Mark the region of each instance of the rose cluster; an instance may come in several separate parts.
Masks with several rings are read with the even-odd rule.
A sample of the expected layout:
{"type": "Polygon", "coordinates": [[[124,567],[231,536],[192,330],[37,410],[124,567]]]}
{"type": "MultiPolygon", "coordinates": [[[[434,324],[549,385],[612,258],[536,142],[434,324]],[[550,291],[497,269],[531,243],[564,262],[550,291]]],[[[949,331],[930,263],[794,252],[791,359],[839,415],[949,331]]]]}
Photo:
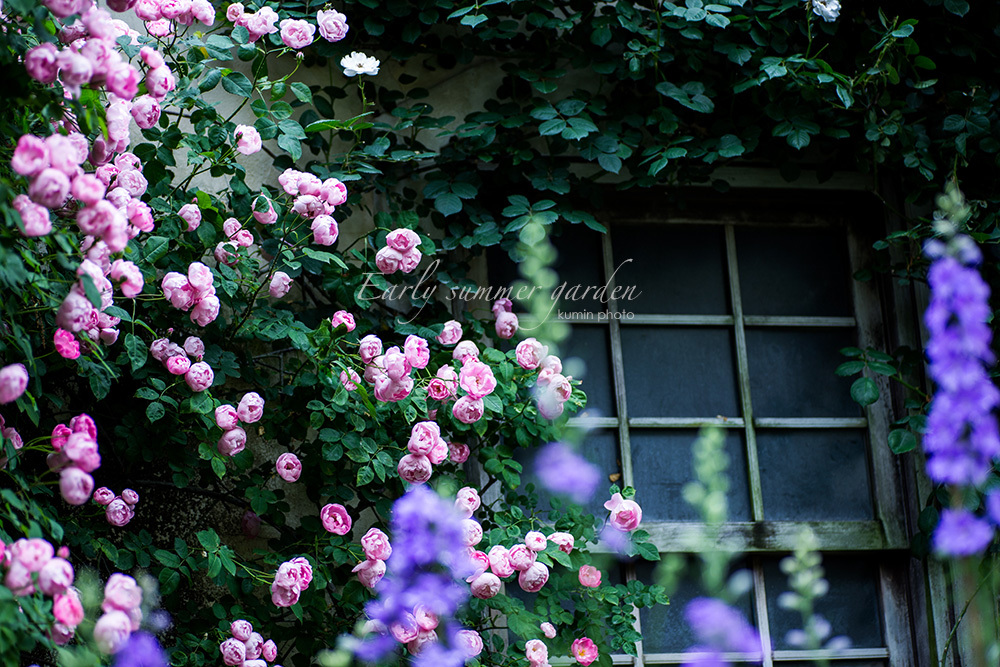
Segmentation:
{"type": "Polygon", "coordinates": [[[338,234],[336,223],[331,218],[337,207],[347,201],[348,194],[346,186],[336,178],[321,180],[313,174],[288,168],[278,178],[279,183],[286,194],[294,198],[291,210],[304,218],[314,220],[312,227],[315,243],[322,245],[332,245],[338,234]]]}
{"type": "Polygon", "coordinates": [[[97,428],[92,418],[85,414],[81,414],[70,420],[69,425],[59,424],[52,430],[51,443],[54,451],[47,456],[47,463],[49,468],[60,473],[60,492],[65,501],[73,505],[81,505],[87,502],[94,488],[94,480],[90,473],[97,469],[101,463],[97,440],[97,428]]]}
{"type": "Polygon", "coordinates": [[[411,433],[407,443],[408,453],[401,458],[397,466],[397,470],[401,478],[412,484],[422,484],[428,481],[432,474],[432,465],[437,465],[443,462],[449,456],[449,444],[442,438],[438,424],[432,421],[422,421],[414,424],[411,428],[411,433]]]}
{"type": "Polygon", "coordinates": [[[519,323],[517,315],[512,312],[513,305],[510,299],[502,298],[495,301],[492,307],[492,311],[495,318],[495,330],[498,336],[503,339],[508,340],[514,336],[518,329],[519,323]]]}
{"type": "Polygon", "coordinates": [[[562,375],[562,363],[558,356],[548,354],[548,348],[533,338],[528,338],[519,343],[515,350],[516,359],[519,365],[526,370],[540,369],[536,382],[536,399],[539,412],[545,419],[555,419],[564,412],[564,403],[572,396],[571,378],[562,375]]]}
{"type": "Polygon", "coordinates": [[[245,424],[256,423],[263,417],[264,399],[257,392],[248,392],[241,399],[237,407],[227,403],[216,408],[214,413],[217,426],[224,431],[217,444],[218,453],[231,457],[241,452],[246,447],[247,433],[239,424],[245,424]]]}
{"type": "Polygon", "coordinates": [[[212,269],[200,262],[191,262],[186,276],[178,272],[168,272],[161,281],[161,289],[166,299],[176,308],[185,312],[190,311],[190,320],[201,327],[206,326],[217,318],[220,308],[220,302],[216,294],[212,269]]]}
{"type": "Polygon", "coordinates": [[[374,386],[374,394],[377,400],[385,402],[396,402],[409,396],[414,386],[414,381],[411,375],[412,369],[424,369],[431,360],[427,340],[410,334],[406,339],[402,350],[397,346],[390,347],[383,355],[383,343],[378,336],[371,334],[362,338],[359,344],[360,357],[365,364],[364,379],[374,386]]]}
{"type": "Polygon", "coordinates": [[[9,545],[0,542],[0,564],[7,568],[2,583],[16,596],[28,596],[38,591],[53,599],[53,614],[55,621],[50,632],[53,640],[58,644],[65,644],[74,636],[75,630],[84,618],[84,611],[78,592],[72,588],[75,578],[74,569],[68,560],[69,552],[65,545],[57,550],[47,541],[41,538],[21,538],[9,545]]]}
{"type": "Polygon", "coordinates": [[[139,629],[143,616],[141,608],[143,592],[133,577],[115,572],[108,580],[105,587],[104,600],[101,607],[104,613],[97,621],[94,627],[94,639],[100,651],[109,654],[117,653],[126,645],[132,633],[139,629]]]}
{"type": "Polygon", "coordinates": [[[139,500],[139,494],[131,489],[125,488],[119,496],[107,487],[100,487],[94,491],[93,497],[94,501],[105,508],[106,521],[113,526],[122,527],[129,523],[134,517],[134,509],[139,500]]]}
{"type": "Polygon", "coordinates": [[[469,518],[464,525],[467,548],[471,550],[470,555],[477,568],[469,579],[473,596],[483,599],[488,599],[497,595],[501,587],[502,580],[518,572],[518,584],[525,592],[536,593],[542,589],[549,579],[549,568],[542,563],[537,562],[537,553],[546,550],[549,538],[565,553],[571,553],[574,545],[574,537],[567,533],[554,533],[548,537],[537,531],[531,531],[526,534],[524,541],[509,548],[503,545],[495,545],[486,553],[473,549],[482,540],[482,529],[474,519],[469,518]]]}
{"type": "MultiPolygon", "coordinates": [[[[413,656],[420,655],[426,648],[432,650],[440,639],[437,632],[440,622],[438,615],[434,613],[425,605],[418,605],[410,612],[406,612],[402,620],[391,625],[388,631],[392,638],[406,647],[408,652],[413,656]]],[[[482,637],[474,630],[463,629],[452,632],[449,638],[461,658],[470,659],[479,655],[483,648],[482,637]]],[[[378,622],[370,622],[373,630],[385,632],[378,622]]],[[[446,663],[430,663],[434,664],[448,664],[446,663]]]]}
{"type": "Polygon", "coordinates": [[[77,340],[73,333],[82,331],[89,340],[82,342],[88,348],[94,340],[110,346],[117,341],[119,334],[117,327],[121,318],[107,314],[106,309],[113,303],[113,283],[107,278],[108,274],[117,279],[124,279],[123,290],[127,284],[131,294],[134,288],[141,291],[143,282],[141,273],[133,263],[118,259],[114,264],[107,262],[107,255],[99,256],[108,249],[101,242],[91,247],[87,258],[82,261],[76,270],[80,279],[74,283],[56,314],[56,323],[59,330],[53,338],[53,344],[62,357],[72,359],[79,355],[81,341],[77,340]],[[88,278],[97,289],[102,303],[98,309],[94,307],[87,296],[84,281],[88,278]]]}
{"type": "Polygon", "coordinates": [[[277,647],[274,641],[270,639],[265,641],[259,633],[254,631],[252,624],[248,620],[239,619],[232,622],[230,626],[231,637],[220,643],[220,651],[224,664],[235,667],[267,667],[267,663],[275,661],[277,657],[277,647]]]}
{"type": "MultiPolygon", "coordinates": [[[[7,426],[4,418],[0,414],[0,436],[11,441],[16,451],[23,447],[23,440],[18,431],[12,426],[7,426]]],[[[0,469],[6,467],[8,460],[6,456],[0,454],[0,469]]]]}
{"type": "Polygon", "coordinates": [[[419,265],[423,255],[417,247],[420,242],[419,236],[413,231],[409,229],[395,229],[386,236],[386,246],[382,248],[376,253],[375,262],[377,267],[382,274],[387,275],[394,274],[397,270],[405,273],[410,273],[419,265]]]}
{"type": "Polygon", "coordinates": [[[197,21],[206,26],[212,26],[216,19],[216,12],[212,4],[207,0],[117,0],[108,4],[115,8],[114,4],[123,5],[120,12],[129,7],[133,9],[137,17],[145,21],[147,31],[152,35],[158,37],[166,37],[174,33],[176,24],[187,26],[197,21]]]}
{"type": "Polygon", "coordinates": [[[166,338],[155,339],[150,346],[150,354],[155,360],[160,361],[169,372],[174,375],[183,375],[186,383],[193,392],[200,392],[209,388],[214,381],[214,372],[208,364],[202,360],[204,353],[204,342],[199,338],[192,336],[186,339],[183,347],[171,342],[166,338]],[[193,364],[191,358],[196,360],[193,364]]]}
{"type": "MultiPolygon", "coordinates": [[[[266,6],[255,12],[247,12],[242,3],[232,3],[227,7],[226,16],[234,25],[246,27],[250,35],[250,41],[255,42],[265,35],[279,32],[283,44],[291,49],[299,50],[313,43],[317,26],[301,19],[289,19],[279,20],[278,14],[271,8],[266,6]]],[[[316,16],[319,32],[324,39],[330,42],[341,41],[349,30],[346,15],[334,10],[319,10],[316,16]]]]}
{"type": "Polygon", "coordinates": [[[361,539],[361,545],[366,558],[353,568],[352,572],[356,573],[359,580],[365,587],[372,589],[382,578],[386,571],[385,561],[392,554],[392,547],[386,534],[378,528],[371,527],[361,539]]]}
{"type": "Polygon", "coordinates": [[[295,604],[299,599],[300,593],[308,588],[312,580],[313,572],[309,561],[303,557],[297,557],[280,565],[271,586],[271,597],[273,604],[279,607],[289,607],[295,604]]]}

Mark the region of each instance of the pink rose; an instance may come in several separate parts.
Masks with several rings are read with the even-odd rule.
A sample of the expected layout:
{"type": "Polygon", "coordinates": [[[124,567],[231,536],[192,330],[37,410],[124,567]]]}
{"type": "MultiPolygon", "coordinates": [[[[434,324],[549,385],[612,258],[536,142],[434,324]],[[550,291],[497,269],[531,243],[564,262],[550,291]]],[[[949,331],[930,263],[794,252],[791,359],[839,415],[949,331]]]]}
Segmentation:
{"type": "MultiPolygon", "coordinates": [[[[356,327],[355,319],[353,315],[344,310],[338,310],[330,317],[331,328],[336,329],[341,326],[344,326],[348,332],[353,331],[356,327]]],[[[375,356],[381,353],[381,342],[379,342],[379,349],[375,356]]],[[[367,336],[361,342],[372,337],[371,336],[367,336]]]]}
{"type": "Polygon", "coordinates": [[[215,420],[217,425],[224,430],[231,430],[237,427],[239,422],[238,414],[236,410],[233,406],[227,404],[219,406],[215,410],[215,420]]]}
{"type": "Polygon", "coordinates": [[[376,335],[370,334],[362,338],[359,344],[359,351],[362,361],[367,364],[370,364],[374,358],[382,354],[383,348],[382,342],[376,335]]]}
{"type": "Polygon", "coordinates": [[[318,245],[329,246],[335,243],[339,234],[339,228],[337,222],[330,215],[318,215],[313,220],[311,224],[311,229],[313,233],[313,241],[318,245]]]}
{"type": "Polygon", "coordinates": [[[459,374],[459,384],[469,395],[473,399],[480,399],[493,392],[497,384],[495,376],[488,365],[474,359],[464,364],[459,374]]]}
{"type": "Polygon", "coordinates": [[[361,380],[360,376],[352,369],[348,371],[341,371],[339,378],[342,384],[347,391],[354,391],[361,380]]]}
{"type": "MultiPolygon", "coordinates": [[[[128,169],[120,172],[116,178],[115,183],[116,188],[121,187],[133,197],[139,197],[146,192],[149,183],[138,169],[128,169]]],[[[200,222],[200,210],[198,213],[198,219],[200,222]]]]}
{"type": "Polygon", "coordinates": [[[139,500],[139,496],[138,493],[131,489],[126,488],[122,492],[121,496],[123,501],[130,506],[133,506],[137,504],[139,500]]]}
{"type": "Polygon", "coordinates": [[[426,367],[429,362],[430,354],[428,344],[426,340],[420,337],[413,335],[408,335],[404,344],[404,352],[406,359],[414,369],[422,369],[426,367]]]}
{"type": "Polygon", "coordinates": [[[484,401],[480,398],[473,399],[471,396],[463,396],[457,400],[453,406],[452,412],[454,417],[459,421],[466,424],[470,424],[474,423],[483,417],[484,411],[484,401]]]}
{"type": "Polygon", "coordinates": [[[412,249],[403,254],[399,263],[399,270],[404,273],[409,273],[416,269],[422,258],[421,252],[416,248],[412,248],[412,249]]]}
{"type": "Polygon", "coordinates": [[[432,474],[432,465],[427,456],[411,454],[407,454],[401,458],[397,466],[397,471],[401,478],[406,481],[413,484],[421,484],[427,482],[430,478],[432,474]]]}
{"type": "Polygon", "coordinates": [[[508,550],[503,545],[494,545],[488,553],[489,565],[493,573],[499,577],[504,578],[511,575],[515,570],[510,560],[508,550]]]}
{"type": "Polygon", "coordinates": [[[294,482],[298,480],[302,471],[302,464],[296,455],[290,452],[285,452],[279,456],[276,462],[276,467],[278,475],[286,482],[294,482]]]}
{"type": "Polygon", "coordinates": [[[351,571],[358,575],[358,580],[367,588],[373,589],[378,582],[383,578],[386,568],[384,561],[380,560],[367,559],[357,564],[351,571]]]}
{"type": "Polygon", "coordinates": [[[457,492],[455,506],[463,518],[471,518],[473,514],[481,505],[481,500],[477,490],[470,487],[464,487],[457,492]]]}
{"type": "Polygon", "coordinates": [[[497,595],[501,587],[502,582],[498,576],[490,572],[485,572],[475,579],[471,584],[471,592],[473,596],[482,599],[489,599],[497,595]]]}
{"type": "Polygon", "coordinates": [[[324,202],[318,197],[314,195],[304,195],[300,195],[294,200],[292,208],[294,212],[306,219],[313,219],[320,215],[325,213],[325,209],[324,202]]]}
{"type": "Polygon", "coordinates": [[[233,637],[241,642],[245,642],[250,639],[250,637],[253,632],[253,628],[251,623],[242,619],[231,622],[230,631],[233,637]]]}
{"type": "Polygon", "coordinates": [[[235,252],[238,247],[236,243],[230,241],[228,242],[221,242],[217,244],[213,254],[217,261],[228,266],[233,266],[237,264],[239,260],[239,255],[235,252]]]}
{"type": "Polygon", "coordinates": [[[517,361],[520,366],[527,370],[532,370],[538,367],[547,353],[547,346],[543,345],[533,338],[528,338],[518,344],[515,351],[517,361]]]}
{"type": "Polygon", "coordinates": [[[432,421],[423,421],[415,423],[411,429],[411,433],[407,445],[408,450],[413,454],[427,456],[441,438],[439,425],[432,421]]]}
{"type": "Polygon", "coordinates": [[[220,438],[217,443],[217,449],[222,455],[231,457],[241,452],[245,447],[247,436],[245,430],[240,427],[236,427],[226,431],[220,438]]]}
{"type": "Polygon", "coordinates": [[[68,589],[64,593],[55,595],[53,609],[53,614],[58,622],[70,627],[74,628],[82,622],[84,617],[84,610],[79,595],[75,589],[68,589]]]}
{"type": "Polygon", "coordinates": [[[465,443],[449,442],[449,457],[453,463],[460,464],[464,463],[468,458],[470,454],[470,449],[465,443]]]}
{"type": "Polygon", "coordinates": [[[458,343],[453,351],[453,358],[457,360],[464,365],[469,359],[478,359],[479,351],[478,347],[471,341],[466,340],[458,343]]]}
{"type": "Polygon", "coordinates": [[[191,14],[194,19],[207,26],[212,26],[216,19],[216,12],[211,3],[207,0],[193,0],[191,7],[191,14]]]}
{"type": "Polygon", "coordinates": [[[394,381],[384,375],[375,378],[375,382],[374,393],[377,400],[384,402],[393,402],[402,400],[408,397],[414,386],[414,380],[410,377],[404,377],[399,381],[394,381]]]}
{"type": "Polygon", "coordinates": [[[540,363],[541,371],[548,371],[552,374],[558,374],[562,373],[562,364],[560,358],[554,355],[546,355],[540,363]]]}
{"type": "Polygon", "coordinates": [[[361,540],[362,547],[367,559],[376,560],[387,560],[391,554],[392,548],[388,538],[384,532],[377,528],[371,527],[361,540]]]}
{"type": "Polygon", "coordinates": [[[243,16],[245,11],[243,3],[235,2],[237,3],[231,3],[227,8],[226,13],[226,17],[230,22],[237,23],[243,16]]]}
{"type": "Polygon", "coordinates": [[[132,100],[137,93],[140,77],[139,71],[131,65],[122,61],[120,61],[109,67],[106,77],[105,86],[108,91],[125,100],[132,100]]]}
{"type": "Polygon", "coordinates": [[[102,609],[107,612],[115,610],[127,611],[139,606],[142,600],[142,590],[133,577],[119,573],[113,573],[105,584],[104,599],[102,609]]]}
{"type": "Polygon", "coordinates": [[[234,637],[226,640],[220,644],[220,650],[224,663],[234,667],[242,665],[246,657],[246,648],[244,642],[234,637]]]}
{"type": "MultiPolygon", "coordinates": [[[[448,457],[448,445],[443,439],[439,439],[431,451],[427,456],[433,465],[439,465],[445,461],[448,457]]],[[[436,411],[430,411],[430,417],[436,417],[436,411]]]]}
{"type": "Polygon", "coordinates": [[[384,275],[390,275],[399,270],[403,255],[398,251],[388,246],[381,248],[376,254],[375,261],[377,269],[384,275]]]}
{"type": "Polygon", "coordinates": [[[200,359],[204,356],[205,348],[203,341],[199,338],[194,336],[190,336],[186,338],[183,346],[186,353],[195,358],[200,359]]]}
{"type": "Polygon", "coordinates": [[[409,229],[397,229],[392,231],[387,235],[386,240],[387,246],[403,254],[416,247],[420,241],[419,237],[416,233],[409,229]]]}
{"type": "Polygon", "coordinates": [[[457,631],[455,640],[458,647],[466,657],[470,659],[480,655],[483,649],[483,641],[479,633],[473,630],[465,630],[457,631]]]}
{"type": "Polygon", "coordinates": [[[115,495],[113,491],[107,487],[100,487],[94,491],[93,497],[94,501],[103,506],[107,506],[115,499],[115,495]]]}
{"type": "Polygon", "coordinates": [[[214,380],[214,373],[210,366],[204,362],[198,362],[192,365],[185,375],[185,381],[191,390],[195,392],[200,392],[209,388],[212,384],[214,380]]]}
{"type": "Polygon", "coordinates": [[[495,324],[495,329],[498,336],[503,339],[509,339],[514,336],[518,329],[518,316],[511,312],[503,312],[498,314],[495,324]]]}
{"type": "Polygon", "coordinates": [[[590,565],[584,565],[580,567],[578,574],[579,581],[584,587],[595,588],[601,585],[601,571],[590,565]]]}
{"type": "Polygon", "coordinates": [[[24,60],[25,67],[30,77],[43,84],[50,84],[55,81],[58,71],[57,59],[58,51],[54,44],[44,43],[27,50],[24,60]]]}
{"type": "Polygon", "coordinates": [[[66,502],[72,505],[81,505],[87,502],[94,487],[94,481],[91,475],[77,467],[68,467],[61,471],[59,484],[60,488],[60,493],[66,502]]]}
{"type": "Polygon", "coordinates": [[[271,598],[274,605],[280,607],[291,607],[299,600],[300,594],[300,590],[296,588],[279,585],[276,580],[271,587],[271,598]]]}
{"type": "Polygon", "coordinates": [[[28,193],[32,201],[49,209],[55,209],[61,207],[69,194],[70,186],[69,178],[64,173],[50,167],[42,170],[35,178],[29,187],[28,193]]]}
{"type": "Polygon", "coordinates": [[[624,532],[629,532],[635,530],[641,522],[642,512],[641,508],[637,503],[629,499],[621,501],[611,512],[610,523],[614,528],[624,532]]]}
{"type": "Polygon", "coordinates": [[[454,345],[460,341],[463,333],[462,326],[457,320],[450,320],[444,324],[443,330],[435,339],[443,345],[454,345]]]}
{"type": "Polygon", "coordinates": [[[277,299],[284,297],[290,290],[292,280],[288,274],[282,271],[276,271],[273,275],[269,287],[269,292],[271,296],[277,299]]]}
{"type": "Polygon", "coordinates": [[[472,547],[476,546],[482,539],[483,535],[483,530],[479,522],[472,518],[462,519],[461,523],[463,543],[465,546],[472,547]]]}
{"type": "Polygon", "coordinates": [[[27,134],[19,137],[10,165],[15,172],[24,176],[35,176],[50,166],[50,158],[49,149],[45,141],[33,135],[27,134]]]}
{"type": "Polygon", "coordinates": [[[316,27],[305,20],[284,19],[280,23],[280,35],[283,43],[290,48],[297,50],[304,48],[313,42],[316,27]]]}
{"type": "Polygon", "coordinates": [[[260,395],[255,392],[249,392],[242,397],[237,409],[237,413],[240,420],[245,423],[255,423],[261,419],[265,402],[260,395]]]}
{"type": "Polygon", "coordinates": [[[428,396],[432,399],[441,401],[445,400],[453,395],[454,387],[454,383],[449,383],[439,378],[433,378],[427,385],[428,396]]]}
{"type": "Polygon", "coordinates": [[[12,560],[18,562],[31,573],[39,572],[54,557],[54,548],[49,542],[40,538],[21,538],[14,542],[9,549],[12,560]]]}
{"type": "Polygon", "coordinates": [[[320,512],[320,517],[324,528],[329,532],[334,534],[343,536],[350,532],[352,524],[352,520],[345,507],[342,505],[334,503],[325,505],[320,512]]]}
{"type": "Polygon", "coordinates": [[[126,206],[126,213],[129,223],[139,230],[147,233],[153,231],[155,227],[152,211],[146,203],[139,200],[131,199],[126,206]]]}
{"type": "Polygon", "coordinates": [[[261,656],[264,643],[263,637],[258,632],[251,632],[249,638],[244,642],[246,649],[246,660],[255,660],[261,656]]]}
{"type": "Polygon", "coordinates": [[[117,498],[105,507],[106,519],[110,525],[121,527],[130,522],[134,515],[134,513],[128,505],[121,498],[117,498]]]}
{"type": "Polygon", "coordinates": [[[556,631],[554,626],[549,622],[544,622],[540,624],[540,628],[546,638],[554,638],[556,635],[556,631]]]}
{"type": "Polygon", "coordinates": [[[545,644],[541,640],[533,639],[526,642],[525,649],[526,657],[531,667],[542,667],[548,665],[548,650],[545,644]]]}
{"type": "Polygon", "coordinates": [[[216,319],[219,313],[221,306],[219,299],[213,293],[213,295],[200,299],[191,311],[189,318],[192,322],[202,327],[206,326],[216,319]]]}
{"type": "Polygon", "coordinates": [[[29,378],[28,372],[23,364],[17,363],[0,368],[0,404],[4,404],[12,402],[18,399],[26,390],[29,378]]]}
{"type": "Polygon", "coordinates": [[[558,546],[559,550],[567,554],[572,553],[575,542],[573,535],[563,532],[554,532],[548,536],[548,540],[553,542],[558,546]]]}
{"type": "Polygon", "coordinates": [[[188,357],[181,355],[177,355],[168,358],[165,364],[167,371],[173,375],[185,375],[190,370],[191,362],[188,357]]]}
{"type": "Polygon", "coordinates": [[[244,155],[250,155],[259,152],[262,148],[262,139],[257,129],[250,125],[237,125],[235,132],[235,136],[237,139],[236,151],[244,155]]]}
{"type": "Polygon", "coordinates": [[[202,215],[199,207],[195,204],[186,204],[178,210],[178,215],[185,221],[186,225],[185,231],[190,232],[194,231],[199,227],[202,220],[202,215]]]}
{"type": "Polygon", "coordinates": [[[322,184],[319,190],[319,197],[325,201],[328,206],[334,208],[346,202],[348,195],[347,188],[339,179],[333,178],[327,178],[322,184]]]}
{"type": "Polygon", "coordinates": [[[261,224],[268,225],[275,223],[278,219],[278,215],[271,200],[263,195],[261,195],[254,201],[253,212],[254,219],[261,224]]]}
{"type": "Polygon", "coordinates": [[[35,592],[35,588],[33,584],[32,573],[28,570],[19,562],[12,562],[3,580],[4,585],[12,591],[15,595],[19,596],[30,595],[35,592]]]}
{"type": "Polygon", "coordinates": [[[383,366],[389,378],[394,381],[399,382],[411,372],[411,364],[398,347],[395,346],[388,349],[383,358],[383,366]]]}
{"type": "Polygon", "coordinates": [[[49,210],[43,206],[34,203],[25,195],[21,194],[15,197],[13,204],[21,218],[24,228],[23,236],[28,237],[34,237],[45,236],[51,232],[52,226],[49,210]]]}
{"type": "Polygon", "coordinates": [[[146,83],[149,94],[158,100],[163,98],[176,87],[176,80],[171,70],[166,65],[162,65],[147,72],[146,79],[146,83]]]}
{"type": "Polygon", "coordinates": [[[599,656],[598,649],[592,640],[586,637],[575,639],[571,647],[571,654],[578,662],[586,667],[595,661],[599,656]]]}
{"type": "Polygon", "coordinates": [[[528,568],[521,571],[518,577],[518,582],[523,591],[530,593],[535,593],[541,590],[549,578],[549,570],[543,563],[535,562],[528,568]]]}
{"type": "Polygon", "coordinates": [[[547,542],[545,536],[541,533],[537,531],[529,531],[525,537],[525,545],[531,550],[535,552],[544,551],[547,546],[547,542]]]}
{"type": "Polygon", "coordinates": [[[277,647],[274,641],[269,639],[263,645],[261,651],[262,658],[268,662],[272,662],[276,660],[277,654],[277,647]]]}
{"type": "Polygon", "coordinates": [[[120,259],[116,259],[112,264],[110,274],[112,279],[118,281],[122,281],[120,288],[124,296],[128,298],[135,298],[142,291],[144,284],[143,276],[139,268],[133,262],[120,259]]]}
{"type": "Polygon", "coordinates": [[[316,18],[321,36],[329,42],[336,42],[342,40],[346,35],[349,29],[346,15],[334,10],[320,10],[317,14],[316,18]]]}
{"type": "Polygon", "coordinates": [[[124,612],[116,610],[105,614],[100,617],[94,627],[94,639],[100,652],[107,654],[114,654],[121,650],[127,642],[131,632],[131,620],[124,612]]]}
{"type": "Polygon", "coordinates": [[[508,556],[513,567],[517,570],[523,572],[535,564],[537,556],[535,552],[531,550],[524,544],[517,544],[508,551],[508,556]]]}
{"type": "Polygon", "coordinates": [[[58,353],[64,358],[72,360],[80,357],[80,344],[71,333],[61,328],[57,328],[54,338],[54,346],[58,353]]]}

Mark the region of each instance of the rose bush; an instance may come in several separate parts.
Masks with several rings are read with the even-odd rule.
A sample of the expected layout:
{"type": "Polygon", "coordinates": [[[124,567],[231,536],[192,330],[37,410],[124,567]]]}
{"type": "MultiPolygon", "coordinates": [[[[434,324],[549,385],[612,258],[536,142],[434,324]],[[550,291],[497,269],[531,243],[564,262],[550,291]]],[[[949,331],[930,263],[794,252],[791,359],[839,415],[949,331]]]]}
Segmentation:
{"type": "MultiPolygon", "coordinates": [[[[522,659],[487,632],[499,610],[522,641],[545,637],[549,655],[570,655],[570,643],[595,637],[581,655],[610,664],[611,652],[636,650],[629,617],[602,624],[618,606],[664,601],[662,590],[641,585],[578,585],[604,522],[557,497],[548,505],[523,478],[514,452],[558,439],[587,397],[541,342],[508,350],[518,322],[507,304],[497,309],[496,323],[451,315],[446,305],[417,295],[392,304],[377,292],[416,282],[417,269],[444,253],[411,210],[378,213],[372,230],[363,224],[366,194],[381,187],[371,164],[416,161],[418,151],[384,156],[379,141],[367,142],[365,114],[346,121],[324,120],[331,92],[295,79],[300,52],[345,63],[335,75],[341,96],[357,95],[366,114],[365,78],[378,75],[380,60],[336,43],[361,32],[345,13],[231,5],[165,0],[109,3],[109,10],[84,0],[52,0],[39,7],[16,1],[5,4],[2,60],[12,102],[0,111],[0,208],[5,222],[0,227],[0,429],[3,433],[0,552],[10,547],[0,597],[0,652],[5,662],[45,662],[44,651],[63,644],[83,665],[108,663],[107,655],[130,650],[140,626],[158,634],[174,665],[296,663],[332,648],[374,609],[366,603],[391,589],[378,581],[400,576],[405,526],[390,529],[391,508],[411,485],[429,484],[462,512],[460,537],[442,546],[469,604],[443,612],[406,597],[397,615],[418,625],[386,629],[412,656],[460,645],[464,659],[512,665],[522,659]],[[274,186],[249,184],[244,158],[265,151],[275,159],[274,186]],[[109,575],[101,609],[97,581],[72,589],[74,569],[109,575]],[[345,153],[319,155],[318,133],[342,132],[345,153]],[[521,588],[537,596],[532,607],[500,590],[515,577],[521,588]],[[356,242],[337,245],[342,226],[356,242]]],[[[453,261],[438,275],[447,288],[467,279],[467,266],[453,261]]],[[[616,525],[632,531],[640,513],[618,511],[616,525]]],[[[634,553],[645,537],[638,530],[628,548],[634,553]]]]}

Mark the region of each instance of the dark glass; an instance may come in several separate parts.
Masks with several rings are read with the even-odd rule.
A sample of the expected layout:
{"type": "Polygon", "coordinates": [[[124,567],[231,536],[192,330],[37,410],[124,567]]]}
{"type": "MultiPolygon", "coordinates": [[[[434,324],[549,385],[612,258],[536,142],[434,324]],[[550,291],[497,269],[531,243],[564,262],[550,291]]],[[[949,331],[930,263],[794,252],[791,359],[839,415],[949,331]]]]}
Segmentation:
{"type": "Polygon", "coordinates": [[[835,375],[834,371],[846,358],[839,353],[840,348],[855,345],[854,331],[843,329],[811,330],[764,327],[751,327],[746,330],[746,338],[752,402],[755,417],[858,417],[861,409],[850,397],[851,378],[843,378],[835,375]]]}
{"type": "Polygon", "coordinates": [[[558,253],[552,267],[558,275],[558,283],[553,292],[553,298],[559,298],[559,310],[565,312],[597,313],[607,310],[608,290],[599,290],[607,284],[603,266],[603,234],[582,226],[575,226],[571,228],[564,228],[562,236],[549,238],[558,253]]]}
{"type": "Polygon", "coordinates": [[[723,227],[719,226],[640,224],[615,225],[611,230],[616,284],[623,287],[634,286],[635,299],[619,300],[619,310],[643,314],[728,314],[730,310],[723,227]]]}
{"type": "Polygon", "coordinates": [[[798,521],[817,520],[868,520],[873,518],[866,439],[863,431],[850,429],[806,430],[764,429],[757,431],[756,436],[760,467],[765,519],[798,521]]]}
{"type": "Polygon", "coordinates": [[[737,417],[741,415],[734,353],[733,335],[730,329],[699,327],[629,327],[621,329],[626,393],[630,417],[737,417]]]}
{"type": "MultiPolygon", "coordinates": [[[[692,577],[692,569],[688,568],[670,598],[670,605],[658,605],[640,609],[640,619],[644,653],[669,653],[682,652],[698,643],[684,617],[684,609],[691,600],[705,596],[700,580],[695,573],[692,577]]],[[[636,566],[636,577],[647,584],[656,583],[654,569],[657,564],[641,561],[636,566]]],[[[755,625],[752,609],[753,592],[751,591],[740,600],[735,606],[751,624],[755,625]]],[[[746,566],[742,564],[735,569],[746,566]]]]}
{"type": "Polygon", "coordinates": [[[602,325],[588,326],[578,325],[571,328],[571,337],[559,347],[563,352],[563,373],[583,380],[582,388],[589,398],[584,412],[577,416],[616,416],[610,357],[610,337],[608,327],[602,325]]]}
{"type": "MultiPolygon", "coordinates": [[[[822,565],[829,585],[829,592],[815,602],[815,610],[831,624],[831,636],[847,636],[853,648],[875,648],[884,646],[878,589],[878,575],[876,563],[869,558],[839,555],[824,554],[822,565]]],[[[788,631],[802,628],[802,617],[796,612],[782,608],[777,604],[778,596],[789,589],[787,577],[779,568],[780,559],[769,559],[764,561],[765,586],[767,592],[769,620],[774,648],[779,650],[798,649],[785,641],[788,631]]],[[[870,664],[881,666],[881,662],[842,663],[838,660],[837,665],[861,667],[870,664]]]]}
{"type": "Polygon", "coordinates": [[[852,314],[850,292],[850,271],[844,230],[839,229],[751,228],[737,228],[735,232],[743,311],[749,315],[848,316],[852,314]]]}
{"type": "MultiPolygon", "coordinates": [[[[701,516],[682,498],[683,487],[693,479],[691,447],[697,438],[696,430],[680,429],[645,429],[630,431],[634,482],[643,510],[643,518],[647,521],[701,521],[701,516]]],[[[726,450],[729,457],[729,521],[750,521],[751,514],[745,446],[741,430],[726,429],[726,450]]]]}

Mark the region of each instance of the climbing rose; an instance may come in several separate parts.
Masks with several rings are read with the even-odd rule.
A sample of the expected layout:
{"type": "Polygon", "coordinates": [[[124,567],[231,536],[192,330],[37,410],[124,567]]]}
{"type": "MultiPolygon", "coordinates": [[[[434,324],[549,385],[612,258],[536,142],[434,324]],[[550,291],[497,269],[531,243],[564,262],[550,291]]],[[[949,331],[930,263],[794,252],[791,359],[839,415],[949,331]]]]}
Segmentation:
{"type": "Polygon", "coordinates": [[[346,15],[334,10],[319,10],[316,17],[321,36],[328,41],[332,42],[336,42],[344,39],[349,29],[346,15]]]}
{"type": "Polygon", "coordinates": [[[278,475],[286,482],[294,482],[298,480],[302,471],[302,464],[296,455],[290,452],[285,452],[279,456],[276,462],[276,467],[278,475]]]}
{"type": "Polygon", "coordinates": [[[599,656],[597,647],[593,641],[586,637],[575,639],[571,647],[571,654],[578,662],[586,667],[595,661],[599,656]]]}
{"type": "Polygon", "coordinates": [[[320,515],[323,526],[328,532],[339,535],[344,535],[351,531],[352,520],[345,507],[339,504],[327,504],[322,509],[320,515]]]}

